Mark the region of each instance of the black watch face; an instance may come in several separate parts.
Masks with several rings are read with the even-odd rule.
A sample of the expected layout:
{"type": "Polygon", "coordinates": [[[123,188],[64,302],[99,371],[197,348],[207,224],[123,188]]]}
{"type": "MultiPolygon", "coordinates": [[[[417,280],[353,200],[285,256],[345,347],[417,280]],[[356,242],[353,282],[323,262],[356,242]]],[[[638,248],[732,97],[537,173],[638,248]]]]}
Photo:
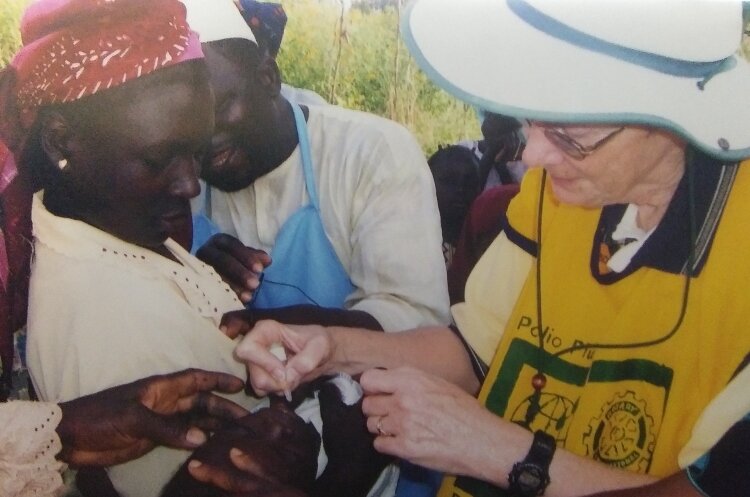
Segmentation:
{"type": "Polygon", "coordinates": [[[539,474],[535,471],[533,471],[537,468],[530,469],[532,470],[526,469],[518,475],[518,483],[522,488],[527,489],[539,489],[542,483],[542,480],[539,474]]]}
{"type": "Polygon", "coordinates": [[[544,469],[532,463],[523,463],[515,473],[515,487],[524,495],[531,496],[540,495],[549,483],[548,477],[544,469]]]}

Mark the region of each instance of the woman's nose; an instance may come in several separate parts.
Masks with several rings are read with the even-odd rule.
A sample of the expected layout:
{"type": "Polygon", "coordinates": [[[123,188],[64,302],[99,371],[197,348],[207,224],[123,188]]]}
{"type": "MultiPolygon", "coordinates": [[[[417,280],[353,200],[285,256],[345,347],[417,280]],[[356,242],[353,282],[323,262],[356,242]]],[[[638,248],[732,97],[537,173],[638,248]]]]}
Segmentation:
{"type": "Polygon", "coordinates": [[[531,126],[527,132],[527,139],[525,147],[522,154],[522,161],[529,167],[544,167],[557,164],[564,160],[564,154],[546,138],[543,129],[537,126],[531,126]]]}
{"type": "Polygon", "coordinates": [[[176,163],[170,186],[170,192],[172,195],[184,198],[192,198],[196,196],[200,193],[200,185],[198,181],[198,172],[200,168],[200,160],[194,156],[182,158],[176,163]]]}

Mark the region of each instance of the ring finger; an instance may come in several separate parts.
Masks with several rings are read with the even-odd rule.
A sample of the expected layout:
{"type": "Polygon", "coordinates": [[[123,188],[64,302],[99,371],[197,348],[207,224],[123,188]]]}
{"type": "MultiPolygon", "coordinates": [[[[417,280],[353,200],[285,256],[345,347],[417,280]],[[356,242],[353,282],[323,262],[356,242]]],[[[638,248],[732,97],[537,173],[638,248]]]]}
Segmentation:
{"type": "Polygon", "coordinates": [[[368,430],[373,434],[377,436],[381,436],[390,437],[395,436],[395,433],[389,429],[388,416],[386,415],[384,416],[372,416],[368,418],[367,423],[368,430]]]}

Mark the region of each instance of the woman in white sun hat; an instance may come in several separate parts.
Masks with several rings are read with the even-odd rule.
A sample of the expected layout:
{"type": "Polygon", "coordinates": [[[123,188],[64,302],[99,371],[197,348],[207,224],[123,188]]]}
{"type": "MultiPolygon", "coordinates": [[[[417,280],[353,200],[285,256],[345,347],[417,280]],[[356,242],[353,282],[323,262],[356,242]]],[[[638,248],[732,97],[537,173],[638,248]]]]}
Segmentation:
{"type": "Polygon", "coordinates": [[[750,284],[750,236],[745,226],[750,206],[750,167],[740,164],[750,153],[750,66],[737,52],[743,31],[741,2],[686,1],[424,0],[411,4],[402,26],[408,45],[426,73],[451,93],[486,110],[527,120],[528,140],[523,159],[531,167],[507,214],[505,228],[474,269],[466,285],[466,301],[452,307],[456,328],[431,328],[396,334],[375,334],[345,328],[285,327],[271,322],[261,323],[246,337],[236,354],[252,362],[250,379],[258,392],[279,391],[329,371],[363,372],[364,408],[377,449],[446,473],[439,496],[527,495],[580,495],[646,484],[676,474],[709,448],[750,409],[750,373],[735,373],[750,349],[748,292],[750,284]],[[266,352],[269,344],[282,340],[294,354],[284,366],[266,352]],[[696,423],[712,399],[717,404],[696,423]],[[738,394],[719,396],[725,387],[738,394]]]}

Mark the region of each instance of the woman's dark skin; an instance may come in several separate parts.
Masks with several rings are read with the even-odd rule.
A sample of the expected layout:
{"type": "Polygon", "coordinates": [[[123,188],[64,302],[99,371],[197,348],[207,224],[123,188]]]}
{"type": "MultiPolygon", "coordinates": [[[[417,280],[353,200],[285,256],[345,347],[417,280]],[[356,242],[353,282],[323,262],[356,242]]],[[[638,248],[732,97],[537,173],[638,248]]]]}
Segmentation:
{"type": "Polygon", "coordinates": [[[41,115],[41,145],[48,160],[45,179],[41,186],[45,188],[45,205],[54,214],[83,221],[125,241],[144,247],[171,258],[163,243],[171,233],[182,231],[191,218],[189,200],[200,192],[197,175],[200,162],[209,142],[213,125],[212,97],[204,65],[195,61],[162,70],[101,94],[96,94],[79,101],[45,109],[41,115]],[[60,171],[55,165],[61,160],[67,161],[67,166],[60,171]]]}
{"type": "MultiPolygon", "coordinates": [[[[282,497],[364,497],[375,483],[382,471],[393,459],[376,451],[373,446],[373,435],[368,432],[360,401],[350,406],[342,402],[340,390],[332,383],[322,379],[306,385],[295,391],[292,406],[310,396],[313,390],[317,391],[322,421],[322,439],[328,459],[325,469],[318,479],[314,479],[317,462],[317,449],[313,453],[312,462],[309,453],[305,458],[306,437],[299,425],[304,423],[293,414],[283,400],[272,400],[273,417],[266,419],[267,426],[278,425],[275,430],[266,429],[252,436],[258,440],[249,440],[247,435],[210,442],[196,451],[175,480],[170,483],[172,492],[161,497],[181,496],[202,497],[230,496],[235,497],[267,496],[282,497]],[[225,491],[221,492],[206,486],[201,487],[205,493],[196,493],[195,488],[184,484],[188,481],[209,484],[225,491]],[[274,431],[286,436],[285,447],[270,450],[268,445],[281,445],[275,439],[274,431]],[[299,475],[296,481],[283,472],[290,469],[299,475]],[[182,493],[176,492],[175,483],[183,484],[182,493]],[[280,457],[286,460],[288,464],[274,464],[280,457]],[[289,430],[296,425],[296,431],[289,430]]],[[[261,411],[245,418],[249,420],[261,411]]],[[[256,426],[263,420],[253,420],[256,426]]]]}
{"type": "Polygon", "coordinates": [[[147,378],[59,404],[62,411],[62,418],[56,430],[64,446],[58,458],[74,466],[109,466],[140,457],[159,444],[191,450],[207,440],[203,429],[215,429],[225,421],[237,419],[248,414],[245,409],[230,401],[210,393],[214,390],[225,393],[236,393],[243,388],[243,381],[228,374],[194,370],[186,370],[181,372],[147,378]],[[189,420],[185,414],[193,415],[189,420]]]}
{"type": "MultiPolygon", "coordinates": [[[[202,43],[216,101],[215,112],[216,127],[211,142],[211,151],[204,161],[201,173],[203,179],[213,186],[228,192],[241,190],[282,164],[292,153],[299,144],[291,105],[280,95],[281,81],[279,71],[274,59],[260,52],[255,44],[243,39],[228,39],[202,43]]],[[[213,267],[236,292],[243,303],[248,303],[260,283],[260,275],[265,267],[272,263],[270,256],[264,252],[244,245],[237,239],[225,234],[219,234],[208,240],[196,253],[197,257],[213,267]]],[[[363,311],[323,308],[311,305],[305,305],[253,311],[244,315],[249,326],[262,319],[273,319],[287,323],[310,323],[358,327],[382,331],[380,323],[371,315],[363,311]]],[[[302,106],[305,117],[309,116],[309,110],[302,106]]]]}
{"type": "MultiPolygon", "coordinates": [[[[41,108],[22,162],[32,175],[36,187],[44,189],[44,205],[55,215],[84,222],[122,240],[148,249],[170,259],[176,259],[163,243],[172,233],[183,232],[191,225],[190,199],[199,193],[198,170],[213,129],[213,98],[204,61],[195,60],[168,67],[114,88],[75,101],[41,108]]],[[[93,449],[68,453],[81,440],[94,444],[102,439],[95,430],[77,423],[71,431],[65,427],[72,421],[86,417],[64,414],[80,404],[63,405],[64,415],[60,433],[65,449],[61,457],[76,465],[109,465],[139,457],[163,440],[152,440],[149,432],[139,432],[140,424],[127,424],[134,419],[133,413],[110,397],[87,398],[85,413],[106,411],[108,405],[124,407],[106,419],[122,433],[115,448],[108,447],[110,457],[102,457],[93,449]]],[[[200,443],[183,444],[177,447],[194,448],[200,443]]],[[[214,423],[203,427],[212,430],[218,425],[214,423]]]]}
{"type": "Polygon", "coordinates": [[[188,468],[194,459],[211,466],[224,469],[229,478],[235,478],[242,482],[242,492],[251,495],[303,496],[310,490],[315,480],[320,437],[313,426],[304,422],[285,402],[273,399],[269,408],[260,410],[235,421],[232,426],[215,433],[209,442],[194,452],[164,489],[160,497],[218,497],[227,494],[213,485],[198,482],[190,475],[188,468]],[[252,478],[243,478],[241,472],[232,465],[229,454],[234,447],[250,457],[256,472],[252,478]]]}

